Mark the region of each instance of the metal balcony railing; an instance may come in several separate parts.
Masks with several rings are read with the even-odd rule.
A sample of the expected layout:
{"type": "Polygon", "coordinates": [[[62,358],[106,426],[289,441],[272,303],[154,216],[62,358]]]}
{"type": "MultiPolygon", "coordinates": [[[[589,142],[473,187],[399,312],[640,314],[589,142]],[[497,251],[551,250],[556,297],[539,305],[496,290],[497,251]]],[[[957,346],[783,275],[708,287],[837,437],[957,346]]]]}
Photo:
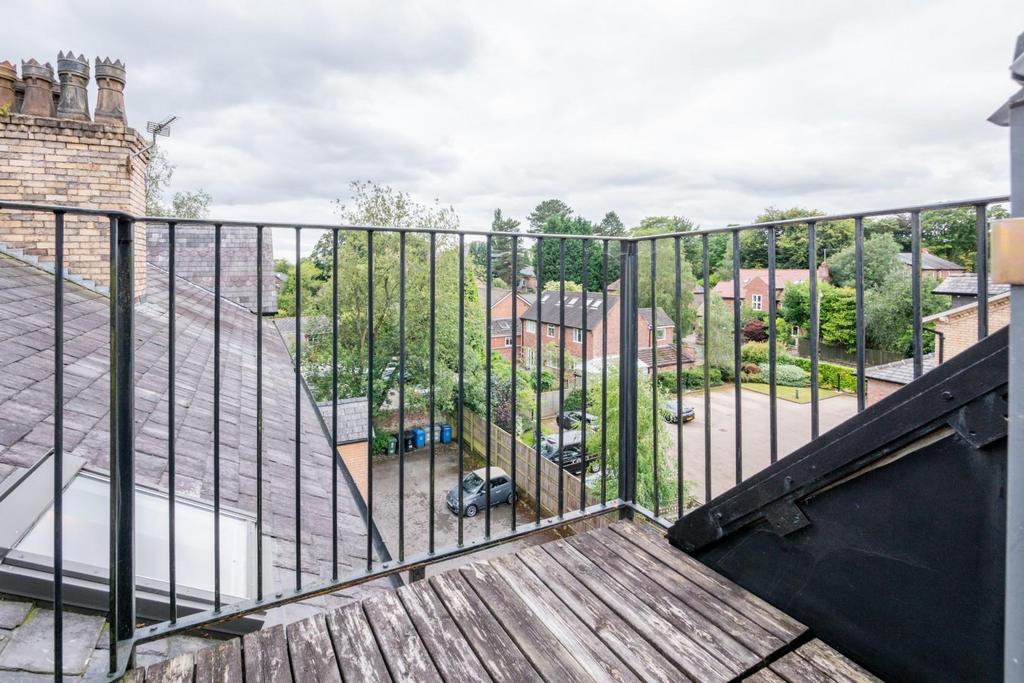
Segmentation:
{"type": "MultiPolygon", "coordinates": [[[[652,324],[657,326],[657,247],[667,243],[674,253],[673,319],[682,320],[683,250],[687,241],[699,242],[704,296],[712,295],[708,240],[718,232],[730,236],[734,301],[740,301],[741,235],[747,231],[763,234],[767,245],[770,436],[768,447],[772,464],[778,459],[776,241],[783,230],[806,230],[810,315],[810,438],[819,436],[819,379],[818,228],[825,223],[852,219],[856,252],[856,394],[858,411],[865,407],[864,219],[899,214],[909,215],[912,249],[913,375],[922,375],[925,342],[921,298],[921,214],[932,210],[971,207],[975,210],[979,302],[987,302],[988,206],[1008,201],[1007,196],[974,199],[634,238],[409,229],[400,227],[305,225],[243,222],[214,219],[146,219],[122,213],[72,207],[0,202],[0,211],[51,217],[55,244],[54,273],[53,590],[56,659],[60,671],[63,593],[63,443],[65,216],[98,216],[108,221],[110,268],[110,514],[109,612],[112,672],[124,672],[136,644],[403,572],[548,529],[615,512],[625,515],[638,513],[667,526],[667,517],[685,514],[683,420],[676,421],[676,500],[669,510],[661,498],[659,477],[668,471],[659,459],[660,401],[656,334],[651,329],[652,359],[649,383],[638,378],[639,309],[649,307],[652,324]],[[600,376],[590,378],[588,335],[582,334],[581,392],[588,397],[589,383],[599,382],[600,433],[589,436],[582,428],[580,453],[597,452],[597,474],[590,482],[582,462],[577,482],[565,476],[566,458],[558,458],[557,509],[546,515],[541,505],[542,430],[541,397],[543,301],[538,290],[531,367],[518,360],[511,364],[511,387],[517,387],[518,372],[532,372],[535,386],[532,460],[535,490],[528,490],[517,480],[519,447],[511,448],[511,483],[533,502],[533,522],[518,524],[513,505],[508,530],[492,534],[490,488],[486,488],[484,535],[479,539],[466,539],[459,514],[457,543],[447,548],[436,545],[433,504],[426,522],[427,553],[406,554],[404,439],[399,438],[399,501],[397,560],[391,560],[382,548],[374,521],[373,458],[369,457],[365,501],[366,565],[353,575],[341,575],[338,566],[338,472],[344,465],[337,459],[332,469],[333,567],[330,578],[313,584],[304,583],[301,570],[303,514],[302,470],[304,461],[299,411],[295,414],[294,459],[295,576],[293,589],[270,588],[265,582],[263,535],[265,487],[263,464],[263,318],[256,315],[256,598],[227,603],[222,598],[220,451],[222,361],[221,314],[222,230],[227,227],[255,230],[257,257],[253,266],[258,281],[256,310],[262,311],[263,253],[267,230],[286,228],[295,232],[296,281],[301,281],[303,232],[322,231],[331,236],[332,272],[338,276],[339,241],[357,235],[366,241],[366,320],[382,314],[374,305],[374,240],[398,240],[397,381],[399,434],[406,426],[406,281],[410,269],[426,268],[431,306],[428,329],[410,332],[428,336],[428,417],[435,425],[436,313],[438,306],[459,306],[456,414],[460,483],[465,472],[466,239],[482,240],[486,246],[484,396],[492,397],[491,323],[493,246],[497,239],[510,243],[512,273],[518,272],[522,244],[533,242],[538,283],[544,283],[544,244],[557,244],[558,405],[566,403],[566,247],[579,243],[585,284],[589,268],[600,267],[601,291],[582,295],[581,327],[588,330],[588,316],[598,315],[602,326],[600,376]],[[168,614],[164,622],[138,627],[136,609],[134,439],[134,223],[145,220],[166,222],[169,236],[167,349],[169,368],[167,424],[175,425],[176,231],[185,226],[204,226],[214,233],[213,384],[213,488],[213,597],[209,610],[182,614],[177,601],[175,542],[181,532],[175,522],[176,430],[168,429],[166,448],[168,467],[168,614]],[[438,301],[436,290],[436,255],[446,249],[458,250],[459,301],[438,301]],[[638,451],[638,391],[651,391],[652,455],[638,451]],[[620,274],[617,348],[609,345],[609,263],[617,257],[620,274]],[[407,263],[408,240],[426,239],[428,263],[407,263]],[[609,462],[609,407],[617,429],[616,462],[609,462]],[[638,499],[638,478],[650,466],[651,498],[638,499]],[[608,372],[618,373],[618,405],[608,403],[608,372]],[[577,506],[566,507],[567,485],[578,485],[577,506]],[[650,301],[639,301],[641,277],[649,277],[650,301]],[[649,273],[639,272],[642,249],[650,253],[649,273]]],[[[712,499],[712,412],[708,355],[713,341],[709,305],[703,305],[704,503],[712,499]]],[[[732,430],[737,484],[744,473],[740,306],[733,306],[732,333],[735,415],[732,430]]],[[[338,421],[338,332],[338,281],[335,277],[331,314],[332,382],[331,446],[337,443],[338,421]]],[[[296,407],[308,398],[303,379],[302,287],[295,287],[294,388],[296,407]]],[[[367,440],[374,443],[375,343],[372,323],[366,340],[367,440]]],[[[512,359],[524,357],[525,325],[519,326],[518,284],[512,282],[512,359]]],[[[677,406],[683,406],[682,336],[677,329],[674,339],[677,406]]],[[[978,339],[988,334],[987,306],[978,306],[978,339]]],[[[484,467],[492,468],[492,429],[485,430],[484,467]]],[[[430,444],[430,499],[435,499],[434,440],[430,444]]],[[[494,400],[485,400],[483,420],[490,426],[494,400]]],[[[520,415],[518,391],[511,391],[511,415],[520,415]]],[[[558,427],[558,446],[563,450],[565,429],[558,427]]],[[[458,510],[465,509],[460,484],[458,510]]]]}

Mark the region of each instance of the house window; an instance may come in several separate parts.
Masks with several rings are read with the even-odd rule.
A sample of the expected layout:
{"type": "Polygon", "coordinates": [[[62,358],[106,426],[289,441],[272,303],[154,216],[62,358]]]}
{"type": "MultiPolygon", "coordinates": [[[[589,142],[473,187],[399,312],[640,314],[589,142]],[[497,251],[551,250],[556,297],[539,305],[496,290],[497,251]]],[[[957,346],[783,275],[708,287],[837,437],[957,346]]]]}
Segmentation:
{"type": "Polygon", "coordinates": [[[533,368],[534,358],[534,349],[528,347],[524,349],[524,363],[525,367],[529,368],[533,368]]]}
{"type": "Polygon", "coordinates": [[[555,325],[551,324],[546,324],[546,337],[555,337],[555,325]]]}
{"type": "Polygon", "coordinates": [[[525,331],[529,333],[536,333],[536,322],[528,319],[525,323],[525,331]]]}
{"type": "Polygon", "coordinates": [[[753,310],[759,311],[763,310],[763,298],[761,294],[753,294],[751,298],[752,306],[753,310]]]}
{"type": "Polygon", "coordinates": [[[573,328],[573,341],[576,343],[583,343],[583,330],[579,328],[573,328]]]}
{"type": "Polygon", "coordinates": [[[512,345],[512,337],[505,337],[504,340],[504,346],[507,347],[511,347],[512,345]]]}
{"type": "Polygon", "coordinates": [[[666,329],[668,328],[662,327],[658,327],[656,333],[656,340],[664,340],[666,337],[666,329]]]}

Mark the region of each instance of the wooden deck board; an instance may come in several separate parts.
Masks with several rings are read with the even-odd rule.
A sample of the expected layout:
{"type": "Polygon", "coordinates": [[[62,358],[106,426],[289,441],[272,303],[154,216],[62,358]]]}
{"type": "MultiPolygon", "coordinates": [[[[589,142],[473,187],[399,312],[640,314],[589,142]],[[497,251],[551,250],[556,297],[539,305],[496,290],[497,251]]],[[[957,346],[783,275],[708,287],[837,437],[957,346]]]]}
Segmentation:
{"type": "Polygon", "coordinates": [[[878,680],[820,640],[806,641],[807,629],[797,621],[674,548],[653,528],[621,521],[605,528],[475,563],[285,626],[276,626],[132,672],[135,680],[176,682],[354,681],[378,683],[407,680],[485,683],[621,681],[721,681],[866,683],[878,680]]]}

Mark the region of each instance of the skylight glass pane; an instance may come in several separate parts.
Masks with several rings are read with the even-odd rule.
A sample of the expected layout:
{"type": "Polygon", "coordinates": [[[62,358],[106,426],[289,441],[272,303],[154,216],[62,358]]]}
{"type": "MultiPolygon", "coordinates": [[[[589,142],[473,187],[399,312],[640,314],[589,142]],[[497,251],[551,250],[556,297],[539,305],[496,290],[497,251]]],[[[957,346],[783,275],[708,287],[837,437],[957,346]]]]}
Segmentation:
{"type": "MultiPolygon", "coordinates": [[[[64,493],[64,559],[106,570],[109,562],[109,482],[89,476],[80,475],[74,479],[64,493]]],[[[176,566],[178,587],[214,592],[213,551],[213,511],[197,505],[176,501],[176,566]]],[[[168,583],[168,505],[165,497],[137,489],[135,498],[136,576],[164,583],[168,583]]],[[[221,587],[224,595],[240,598],[250,597],[249,571],[253,522],[221,512],[221,587]]],[[[51,506],[17,546],[18,550],[48,557],[53,557],[53,510],[51,506]]]]}

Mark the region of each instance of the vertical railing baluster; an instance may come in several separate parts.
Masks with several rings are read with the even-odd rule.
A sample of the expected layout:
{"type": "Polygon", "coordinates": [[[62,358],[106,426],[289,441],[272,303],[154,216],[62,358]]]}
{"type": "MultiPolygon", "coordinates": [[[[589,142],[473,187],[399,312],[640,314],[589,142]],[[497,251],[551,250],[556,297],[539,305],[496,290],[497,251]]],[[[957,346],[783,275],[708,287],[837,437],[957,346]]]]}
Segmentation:
{"type": "MultiPolygon", "coordinates": [[[[637,481],[637,398],[638,380],[637,376],[638,320],[638,245],[635,240],[620,242],[620,314],[619,401],[618,470],[618,496],[621,501],[636,503],[637,481]]],[[[624,510],[623,515],[630,516],[632,511],[624,510]]]]}
{"type": "Polygon", "coordinates": [[[399,291],[398,300],[399,320],[398,337],[399,345],[398,392],[398,428],[400,436],[398,450],[399,461],[398,484],[398,562],[404,561],[405,531],[405,289],[406,233],[402,232],[399,236],[399,291]]]}
{"type": "MultiPolygon", "coordinates": [[[[704,357],[703,367],[704,397],[704,446],[705,504],[711,501],[713,491],[712,482],[711,441],[711,406],[710,383],[710,341],[711,337],[710,322],[710,307],[705,305],[704,310],[703,333],[704,357]]],[[[705,232],[702,236],[702,273],[703,277],[702,286],[706,292],[710,287],[709,258],[709,236],[705,232]]]]}
{"type": "Polygon", "coordinates": [[[976,256],[975,262],[977,300],[979,304],[977,308],[978,341],[988,336],[988,241],[987,206],[979,203],[975,208],[976,256]]]}
{"type": "Polygon", "coordinates": [[[607,239],[603,241],[602,258],[602,332],[601,395],[601,504],[605,506],[607,499],[607,375],[608,353],[608,320],[607,316],[608,302],[608,281],[609,243],[607,239]]]}
{"type": "Polygon", "coordinates": [[[257,277],[256,306],[257,310],[256,325],[256,549],[257,553],[256,580],[256,590],[257,600],[263,600],[263,399],[263,373],[262,368],[263,338],[263,289],[264,285],[263,274],[263,226],[256,227],[257,250],[257,277]]]}
{"type": "Polygon", "coordinates": [[[294,403],[295,407],[294,426],[294,499],[295,529],[295,589],[300,590],[302,585],[301,570],[301,533],[302,529],[301,518],[301,412],[302,401],[301,376],[302,348],[301,251],[301,228],[295,227],[295,336],[294,373],[294,403]]]}
{"type": "Polygon", "coordinates": [[[776,373],[777,361],[777,340],[776,317],[777,313],[776,290],[776,226],[768,228],[768,275],[769,321],[769,382],[770,404],[770,462],[775,463],[778,458],[778,415],[776,373]]]}
{"type": "Polygon", "coordinates": [[[486,426],[485,447],[485,523],[485,538],[490,539],[491,519],[491,469],[493,424],[492,423],[492,361],[491,356],[492,332],[491,328],[492,320],[492,280],[493,266],[492,241],[489,234],[486,239],[485,332],[485,421],[486,426]]]}
{"type": "Polygon", "coordinates": [[[863,250],[864,242],[864,217],[856,217],[855,222],[855,303],[856,350],[857,408],[858,412],[863,411],[866,406],[865,347],[866,341],[864,306],[863,250]]]}
{"type": "Polygon", "coordinates": [[[435,431],[436,349],[436,233],[431,232],[429,238],[429,353],[428,404],[430,437],[429,456],[429,510],[428,553],[433,554],[435,550],[435,490],[436,464],[435,441],[441,436],[435,431]]]}
{"type": "Polygon", "coordinates": [[[111,625],[110,636],[111,670],[116,670],[118,663],[118,644],[133,637],[135,625],[134,503],[134,274],[134,220],[125,215],[111,217],[111,268],[110,272],[111,340],[111,483],[110,603],[111,625]]]}
{"type": "Polygon", "coordinates": [[[55,680],[61,681],[63,677],[63,539],[63,404],[64,324],[64,212],[58,210],[54,215],[55,245],[54,284],[54,379],[53,484],[54,562],[53,566],[54,654],[55,680]]]}
{"type": "Polygon", "coordinates": [[[465,337],[464,333],[465,321],[465,236],[461,232],[459,238],[459,256],[458,260],[459,278],[458,364],[458,481],[457,485],[458,493],[458,546],[462,547],[464,543],[464,491],[463,487],[464,471],[464,382],[465,372],[464,355],[465,337]]]}
{"type": "Polygon", "coordinates": [[[811,425],[811,438],[816,439],[819,434],[819,352],[818,348],[819,326],[819,306],[817,290],[817,260],[816,223],[812,220],[808,225],[808,260],[810,328],[809,332],[810,352],[811,425]]]}
{"type": "Polygon", "coordinates": [[[558,455],[559,465],[558,488],[558,517],[562,517],[564,513],[564,476],[565,462],[564,445],[565,377],[565,238],[559,238],[559,338],[558,361],[558,383],[559,391],[558,414],[558,455]]]}
{"type": "Polygon", "coordinates": [[[338,442],[338,263],[339,231],[335,228],[332,232],[332,273],[331,282],[332,286],[331,359],[332,366],[331,377],[331,393],[332,397],[331,426],[332,442],[331,446],[332,488],[332,580],[338,580],[338,471],[339,467],[337,446],[338,442]]]}
{"type": "Polygon", "coordinates": [[[913,374],[915,379],[921,376],[923,372],[923,349],[922,326],[921,291],[921,235],[920,212],[914,210],[911,214],[912,266],[912,298],[913,374]]]}
{"type": "Polygon", "coordinates": [[[510,276],[512,289],[511,334],[511,406],[510,410],[512,419],[511,430],[511,487],[513,499],[510,508],[510,528],[514,532],[517,526],[516,510],[517,506],[516,500],[518,495],[517,465],[519,424],[518,419],[518,391],[517,376],[518,354],[517,335],[519,331],[518,312],[518,237],[513,236],[511,240],[511,272],[510,276]]]}
{"type": "MultiPolygon", "coordinates": [[[[221,337],[221,310],[222,262],[221,224],[215,224],[214,308],[214,338],[213,423],[214,535],[214,612],[221,609],[220,541],[220,423],[221,369],[220,365],[221,337]]],[[[296,291],[298,292],[298,275],[297,271],[296,291]]],[[[298,398],[295,403],[298,407],[298,398]]]]}
{"type": "Polygon", "coordinates": [[[535,368],[535,468],[534,472],[535,484],[534,498],[535,512],[535,523],[540,523],[541,517],[541,467],[542,433],[541,427],[542,415],[542,343],[541,334],[543,297],[542,238],[538,236],[536,242],[535,272],[537,281],[535,333],[535,345],[536,349],[535,368]]]}
{"type": "Polygon", "coordinates": [[[682,339],[680,322],[682,318],[682,264],[681,237],[677,234],[674,238],[675,284],[675,316],[674,339],[676,359],[675,363],[676,383],[676,447],[677,517],[683,517],[685,491],[684,486],[683,428],[683,408],[682,339]]]}
{"type": "Polygon", "coordinates": [[[588,328],[588,275],[589,241],[582,240],[581,248],[582,252],[582,322],[582,347],[581,351],[582,359],[582,417],[580,426],[581,432],[581,469],[579,474],[580,482],[580,503],[579,508],[582,513],[586,506],[587,435],[590,426],[588,420],[589,411],[587,386],[588,362],[587,348],[588,328]]]}
{"type": "Polygon", "coordinates": [[[176,563],[176,517],[175,513],[176,497],[176,453],[175,434],[176,412],[175,400],[176,352],[176,284],[175,280],[176,262],[176,224],[171,221],[168,225],[168,393],[168,429],[167,433],[168,447],[168,568],[169,590],[169,620],[174,624],[177,616],[176,563]]]}
{"type": "MultiPolygon", "coordinates": [[[[741,375],[742,363],[741,308],[742,304],[741,295],[740,233],[735,229],[732,233],[732,268],[733,290],[733,325],[734,343],[733,348],[734,370],[734,397],[735,409],[734,432],[735,454],[735,484],[739,484],[742,480],[743,469],[742,416],[742,382],[741,375]]],[[[704,297],[704,306],[707,307],[707,297],[711,294],[705,290],[704,297]]]]}
{"type": "MultiPolygon", "coordinates": [[[[366,527],[366,572],[372,571],[373,565],[373,460],[374,426],[373,422],[374,406],[374,291],[373,265],[374,235],[373,230],[367,230],[367,328],[366,332],[367,346],[367,471],[366,488],[367,492],[366,501],[367,514],[366,527]]],[[[460,366],[460,382],[462,372],[460,366]]],[[[403,433],[400,440],[405,438],[403,433]]]]}
{"type": "Polygon", "coordinates": [[[658,440],[659,414],[657,378],[658,361],[657,356],[657,321],[656,276],[657,242],[656,238],[651,238],[649,245],[651,262],[650,267],[650,316],[649,321],[652,358],[650,374],[652,401],[652,473],[653,495],[653,510],[656,517],[660,516],[660,493],[658,463],[659,445],[658,440]]]}

